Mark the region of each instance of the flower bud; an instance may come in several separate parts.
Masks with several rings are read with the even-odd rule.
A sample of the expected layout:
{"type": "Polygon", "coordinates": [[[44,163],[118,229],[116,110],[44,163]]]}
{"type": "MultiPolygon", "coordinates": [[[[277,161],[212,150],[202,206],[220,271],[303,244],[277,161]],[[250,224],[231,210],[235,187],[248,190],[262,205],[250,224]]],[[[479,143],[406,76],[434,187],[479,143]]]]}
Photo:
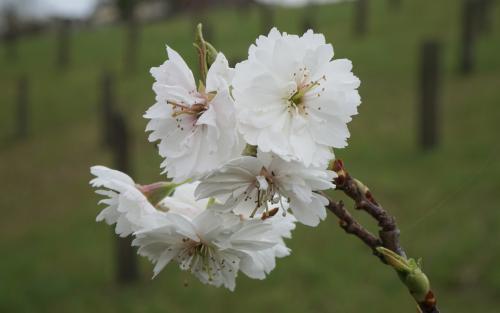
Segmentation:
{"type": "Polygon", "coordinates": [[[185,183],[186,182],[182,182],[178,184],[170,182],[158,182],[147,185],[137,185],[137,187],[147,198],[150,203],[155,206],[162,200],[166,197],[170,196],[175,190],[175,188],[185,183]]]}
{"type": "Polygon", "coordinates": [[[208,68],[215,62],[218,53],[216,49],[209,42],[205,41],[203,36],[202,25],[201,23],[197,25],[195,37],[195,41],[193,44],[198,50],[200,66],[200,72],[202,77],[202,81],[205,81],[208,72],[208,68]]]}
{"type": "Polygon", "coordinates": [[[207,53],[206,57],[208,66],[209,67],[214,63],[217,57],[218,52],[213,46],[211,43],[206,41],[206,49],[207,53]]]}
{"type": "Polygon", "coordinates": [[[400,279],[407,287],[412,296],[419,302],[425,301],[427,296],[430,291],[430,283],[425,273],[421,270],[419,262],[414,259],[407,259],[384,247],[377,247],[376,249],[384,258],[387,263],[396,270],[400,279]]]}

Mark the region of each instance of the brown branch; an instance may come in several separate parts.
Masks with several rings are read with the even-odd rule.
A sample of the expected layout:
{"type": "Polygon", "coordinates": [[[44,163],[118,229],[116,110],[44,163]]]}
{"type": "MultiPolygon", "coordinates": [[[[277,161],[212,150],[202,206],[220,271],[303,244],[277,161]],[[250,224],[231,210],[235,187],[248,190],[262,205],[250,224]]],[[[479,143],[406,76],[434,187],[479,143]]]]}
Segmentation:
{"type": "MultiPolygon", "coordinates": [[[[396,269],[399,277],[406,286],[414,298],[421,312],[426,313],[440,313],[436,305],[436,299],[427,282],[427,287],[425,290],[424,297],[413,288],[408,276],[398,266],[398,259],[394,262],[387,262],[388,258],[381,254],[377,248],[383,247],[396,253],[403,262],[409,261],[400,243],[399,239],[400,231],[397,225],[395,218],[388,213],[375,199],[372,194],[366,186],[358,180],[350,176],[345,169],[342,160],[335,160],[331,166],[338,176],[335,180],[336,189],[342,191],[355,202],[355,208],[366,212],[378,222],[379,229],[379,238],[376,237],[355,220],[350,213],[346,210],[342,201],[336,202],[325,194],[321,193],[330,201],[327,207],[339,220],[339,225],[348,233],[357,237],[362,241],[386,264],[390,263],[391,266],[396,269]]],[[[423,277],[427,280],[426,275],[422,272],[423,277]]]]}
{"type": "Polygon", "coordinates": [[[387,213],[387,211],[380,205],[377,202],[367,187],[357,179],[351,177],[345,169],[341,160],[336,160],[333,165],[333,169],[337,172],[338,176],[335,180],[336,188],[337,190],[341,190],[355,202],[356,209],[365,211],[377,221],[380,228],[379,235],[383,246],[391,250],[404,257],[406,257],[404,250],[401,246],[399,240],[400,231],[397,226],[395,218],[387,213]]]}
{"type": "MultiPolygon", "coordinates": [[[[360,239],[376,253],[376,248],[382,245],[381,241],[371,233],[367,230],[353,218],[351,214],[346,210],[344,205],[342,201],[337,202],[330,200],[330,201],[327,207],[332,213],[338,217],[339,221],[339,225],[346,233],[354,235],[360,239]]],[[[323,196],[327,197],[324,193],[323,196]]]]}

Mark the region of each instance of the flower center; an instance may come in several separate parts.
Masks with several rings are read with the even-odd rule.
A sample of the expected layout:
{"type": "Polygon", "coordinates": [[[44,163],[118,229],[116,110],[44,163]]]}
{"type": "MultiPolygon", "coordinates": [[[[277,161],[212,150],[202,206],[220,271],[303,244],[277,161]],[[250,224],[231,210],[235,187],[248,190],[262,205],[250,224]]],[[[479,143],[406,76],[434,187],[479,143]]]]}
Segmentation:
{"type": "Polygon", "coordinates": [[[305,94],[314,88],[320,85],[319,81],[315,81],[307,84],[298,88],[297,90],[292,96],[289,100],[290,104],[302,115],[307,115],[305,102],[303,98],[304,98],[305,94]]]}
{"type": "Polygon", "coordinates": [[[190,106],[186,105],[187,104],[178,103],[174,101],[168,101],[167,103],[171,105],[173,110],[172,116],[175,117],[185,114],[192,115],[198,117],[204,113],[208,108],[208,102],[204,102],[196,103],[190,106]]]}
{"type": "MultiPolygon", "coordinates": [[[[296,82],[297,88],[295,92],[286,100],[288,105],[288,110],[291,114],[293,110],[301,115],[308,115],[306,102],[305,100],[306,96],[310,96],[312,90],[316,90],[322,83],[322,81],[326,81],[326,77],[324,75],[317,80],[311,81],[309,76],[309,72],[306,67],[298,69],[298,72],[295,72],[292,79],[296,82]]],[[[311,95],[319,97],[324,90],[324,88],[321,88],[320,91],[311,95]]]]}
{"type": "Polygon", "coordinates": [[[219,276],[223,270],[233,271],[233,265],[236,261],[232,261],[230,265],[227,259],[222,258],[215,252],[216,248],[210,246],[202,242],[194,241],[188,238],[184,238],[183,240],[185,247],[178,255],[177,259],[180,264],[181,269],[188,270],[193,273],[205,272],[208,276],[210,282],[211,281],[219,276]]]}
{"type": "MultiPolygon", "coordinates": [[[[208,258],[212,253],[211,248],[201,242],[200,242],[187,238],[182,239],[185,247],[178,256],[178,260],[181,265],[181,268],[187,270],[192,270],[199,269],[198,263],[201,261],[202,265],[207,264],[208,258]]],[[[201,267],[204,269],[204,266],[201,267]]]]}
{"type": "Polygon", "coordinates": [[[191,105],[188,105],[183,102],[179,103],[175,101],[168,100],[167,103],[171,105],[173,110],[172,116],[176,117],[180,115],[186,114],[195,116],[197,118],[203,114],[208,108],[210,103],[216,95],[216,92],[206,92],[204,84],[200,84],[198,91],[191,91],[190,94],[196,94],[200,101],[195,103],[191,105]]]}
{"type": "Polygon", "coordinates": [[[280,193],[278,186],[274,183],[274,179],[275,175],[273,171],[269,172],[265,167],[263,167],[258,178],[256,179],[257,195],[257,201],[256,206],[249,217],[253,218],[259,208],[264,207],[265,210],[262,217],[269,217],[275,214],[277,210],[269,207],[269,203],[273,204],[271,205],[280,204],[280,208],[284,208],[282,201],[282,196],[280,193]]]}
{"type": "Polygon", "coordinates": [[[172,105],[172,112],[171,116],[175,119],[177,124],[177,128],[184,132],[185,125],[193,132],[194,132],[197,119],[206,111],[208,110],[210,103],[216,95],[216,92],[205,92],[204,86],[197,92],[195,91],[191,91],[190,94],[196,94],[198,101],[191,105],[189,105],[182,101],[180,103],[176,101],[171,100],[167,100],[167,104],[172,105]],[[190,117],[184,121],[183,116],[190,117]]]}

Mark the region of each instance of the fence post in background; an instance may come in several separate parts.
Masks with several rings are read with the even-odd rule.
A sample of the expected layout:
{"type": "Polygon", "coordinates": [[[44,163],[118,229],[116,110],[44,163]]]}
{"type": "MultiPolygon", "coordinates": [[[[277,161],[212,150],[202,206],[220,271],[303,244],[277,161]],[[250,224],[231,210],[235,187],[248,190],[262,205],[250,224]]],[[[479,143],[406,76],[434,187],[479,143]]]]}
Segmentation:
{"type": "Polygon", "coordinates": [[[19,32],[18,26],[18,22],[17,17],[15,13],[12,9],[8,9],[5,13],[6,29],[4,36],[5,50],[7,60],[16,60],[18,56],[17,44],[19,32]]]}
{"type": "Polygon", "coordinates": [[[100,82],[101,97],[100,112],[101,116],[102,141],[102,145],[109,148],[112,144],[111,128],[113,111],[114,109],[115,97],[113,93],[114,89],[114,80],[112,75],[110,71],[104,70],[100,82]]]}
{"type": "Polygon", "coordinates": [[[459,69],[460,73],[465,75],[473,72],[475,65],[474,66],[475,50],[475,45],[477,30],[477,8],[478,8],[476,0],[463,0],[462,9],[462,25],[460,49],[460,54],[459,69]]]}
{"type": "MultiPolygon", "coordinates": [[[[115,168],[126,173],[131,174],[130,146],[130,138],[128,129],[124,117],[115,110],[114,79],[110,71],[104,70],[102,76],[100,85],[101,93],[101,103],[100,108],[102,116],[102,128],[103,136],[102,143],[111,150],[113,158],[113,163],[115,168]]],[[[118,283],[130,283],[138,280],[139,276],[135,249],[131,246],[132,238],[131,236],[124,238],[116,237],[116,278],[118,283]]]]}
{"type": "MultiPolygon", "coordinates": [[[[130,141],[128,128],[123,115],[117,112],[113,112],[110,119],[111,123],[111,136],[112,142],[111,147],[113,154],[115,167],[121,171],[131,174],[130,149],[130,141]]],[[[131,246],[132,240],[133,240],[132,236],[125,237],[127,238],[116,237],[116,249],[117,282],[121,284],[130,283],[137,281],[139,277],[137,259],[135,248],[131,246]]]]}
{"type": "Polygon", "coordinates": [[[354,3],[354,11],[355,9],[354,18],[354,32],[356,36],[362,36],[366,34],[367,30],[368,20],[369,0],[356,0],[354,3]]]}
{"type": "Polygon", "coordinates": [[[136,10],[139,0],[114,0],[115,4],[120,14],[121,21],[125,24],[123,26],[124,34],[123,61],[123,69],[125,73],[130,74],[134,73],[136,71],[137,61],[137,53],[140,42],[139,38],[140,34],[140,24],[138,20],[136,20],[136,10]]]}
{"type": "Polygon", "coordinates": [[[27,76],[24,75],[19,78],[17,88],[17,102],[16,119],[17,123],[16,128],[16,137],[19,139],[23,139],[27,137],[29,132],[29,82],[27,76]]]}
{"type": "Polygon", "coordinates": [[[440,107],[439,102],[441,83],[441,47],[439,42],[435,40],[429,40],[422,43],[421,48],[421,53],[419,85],[419,113],[418,115],[419,121],[418,125],[419,129],[419,143],[422,150],[429,150],[435,147],[439,144],[440,121],[440,107]]]}
{"type": "Polygon", "coordinates": [[[57,42],[56,63],[56,67],[60,70],[64,70],[68,67],[69,63],[70,53],[70,32],[71,22],[66,19],[62,19],[58,21],[57,30],[57,42]]]}

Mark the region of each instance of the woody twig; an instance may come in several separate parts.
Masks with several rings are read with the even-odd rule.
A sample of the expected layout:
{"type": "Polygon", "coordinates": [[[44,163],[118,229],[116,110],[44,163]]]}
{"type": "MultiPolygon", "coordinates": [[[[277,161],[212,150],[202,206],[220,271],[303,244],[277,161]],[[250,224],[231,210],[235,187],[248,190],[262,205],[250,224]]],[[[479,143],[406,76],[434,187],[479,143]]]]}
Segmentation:
{"type": "Polygon", "coordinates": [[[357,222],[345,207],[342,201],[336,201],[325,194],[329,201],[328,209],[339,219],[339,225],[348,233],[357,237],[366,245],[386,264],[394,268],[400,279],[405,285],[416,302],[419,308],[422,313],[439,313],[434,295],[430,288],[430,284],[428,278],[422,270],[420,262],[407,257],[405,252],[399,241],[400,230],[397,225],[395,218],[388,213],[376,200],[368,188],[361,181],[351,176],[345,169],[342,160],[335,160],[329,167],[337,173],[337,177],[335,180],[336,190],[341,191],[354,201],[355,205],[355,209],[361,210],[366,212],[377,221],[379,228],[378,238],[357,222]]]}

